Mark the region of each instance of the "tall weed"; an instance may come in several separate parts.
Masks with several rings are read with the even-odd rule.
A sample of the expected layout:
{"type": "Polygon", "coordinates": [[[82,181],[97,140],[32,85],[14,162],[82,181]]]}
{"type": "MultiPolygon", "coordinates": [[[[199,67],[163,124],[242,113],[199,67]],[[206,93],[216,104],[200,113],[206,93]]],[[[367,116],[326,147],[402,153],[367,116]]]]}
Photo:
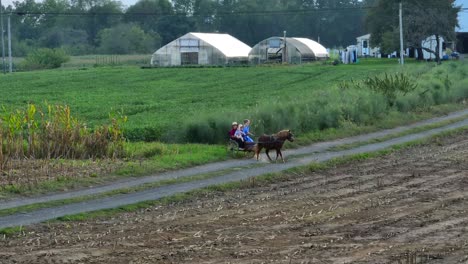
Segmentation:
{"type": "Polygon", "coordinates": [[[32,104],[29,104],[25,110],[8,110],[3,107],[3,112],[0,118],[0,171],[7,170],[9,161],[17,159],[58,159],[117,158],[123,155],[124,145],[125,139],[123,133],[122,125],[126,122],[126,117],[120,114],[110,114],[110,124],[99,126],[93,129],[88,128],[86,124],[73,117],[69,106],[55,105],[46,105],[46,112],[32,104]]]}
{"type": "Polygon", "coordinates": [[[395,104],[396,99],[399,94],[403,94],[404,95],[417,89],[417,84],[406,75],[402,73],[393,74],[389,74],[385,73],[384,76],[378,76],[370,77],[364,80],[363,83],[368,88],[376,92],[381,93],[386,97],[389,105],[392,106],[395,104]]]}

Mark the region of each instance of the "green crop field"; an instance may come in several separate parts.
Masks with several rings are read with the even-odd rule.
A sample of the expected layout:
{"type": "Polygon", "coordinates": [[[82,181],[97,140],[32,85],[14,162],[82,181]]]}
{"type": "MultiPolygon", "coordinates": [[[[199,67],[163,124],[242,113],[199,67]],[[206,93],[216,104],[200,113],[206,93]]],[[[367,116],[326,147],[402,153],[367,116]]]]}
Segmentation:
{"type": "MultiPolygon", "coordinates": [[[[395,60],[377,60],[369,59],[355,65],[344,65],[334,66],[318,63],[296,66],[231,67],[223,68],[165,68],[143,69],[133,66],[85,68],[79,69],[64,69],[30,72],[23,72],[0,76],[1,89],[0,104],[8,109],[23,108],[29,103],[41,104],[45,102],[52,104],[68,104],[76,116],[85,121],[91,126],[107,121],[109,112],[114,111],[121,111],[128,116],[126,131],[131,140],[147,140],[215,142],[224,137],[230,123],[234,120],[239,121],[244,118],[252,118],[257,132],[270,132],[286,126],[304,132],[338,126],[348,116],[353,121],[366,123],[389,111],[387,107],[382,106],[384,98],[372,91],[362,91],[358,88],[345,89],[343,84],[373,76],[402,71],[395,60]]],[[[468,72],[466,65],[459,63],[449,63],[437,69],[424,63],[418,65],[414,62],[402,70],[411,73],[420,83],[421,93],[427,86],[437,92],[438,88],[421,76],[430,72],[436,72],[434,82],[442,82],[454,69],[462,75],[468,72]]],[[[434,99],[423,101],[429,104],[443,103],[464,98],[466,91],[458,87],[457,94],[449,93],[441,95],[443,100],[438,102],[434,99]]],[[[399,102],[400,111],[412,110],[419,99],[410,96],[408,100],[399,102]]],[[[424,96],[433,94],[426,92],[424,96]]]]}
{"type": "Polygon", "coordinates": [[[62,68],[79,68],[88,67],[116,65],[126,65],[141,66],[150,64],[151,54],[136,54],[132,55],[93,55],[71,56],[70,61],[62,65],[62,68]]]}
{"type": "MultiPolygon", "coordinates": [[[[70,56],[70,60],[62,65],[63,70],[64,68],[74,69],[101,66],[116,66],[121,65],[130,66],[146,66],[150,64],[151,54],[144,54],[122,55],[110,55],[101,54],[97,55],[92,55],[70,56]]],[[[13,57],[13,69],[21,70],[21,64],[24,60],[24,57],[13,57]]]]}
{"type": "MultiPolygon", "coordinates": [[[[136,66],[90,67],[65,67],[61,69],[0,75],[0,134],[8,138],[3,141],[3,154],[12,154],[17,163],[8,163],[2,172],[8,174],[8,182],[0,182],[0,197],[35,192],[45,192],[77,188],[112,180],[116,177],[135,176],[188,167],[229,158],[226,151],[227,132],[232,121],[247,118],[253,119],[252,131],[257,134],[272,133],[285,128],[291,128],[298,139],[293,143],[288,143],[287,147],[308,144],[315,141],[339,138],[401,125],[465,107],[468,96],[468,62],[445,62],[440,66],[430,63],[417,63],[412,61],[404,67],[399,66],[396,60],[382,60],[368,59],[358,64],[333,66],[328,63],[315,63],[295,66],[273,65],[256,67],[194,68],[164,68],[142,69],[136,66]],[[131,141],[117,141],[124,143],[117,148],[120,160],[73,160],[55,159],[35,160],[40,148],[30,153],[25,150],[25,146],[37,147],[38,139],[49,140],[49,135],[59,139],[83,139],[84,124],[93,129],[86,133],[92,138],[106,131],[100,124],[112,124],[112,133],[122,130],[108,119],[111,112],[115,115],[121,112],[129,117],[124,126],[124,136],[131,141]],[[36,121],[55,122],[30,127],[29,112],[34,106],[27,107],[29,103],[42,108],[42,112],[48,112],[46,105],[58,104],[55,114],[36,115],[36,121]],[[71,115],[80,119],[79,137],[71,136],[68,125],[69,108],[62,105],[70,105],[71,115]],[[50,135],[50,128],[55,128],[65,133],[50,135]],[[41,136],[29,142],[31,131],[41,136]],[[189,143],[221,143],[217,145],[197,144],[184,144],[189,143]],[[138,142],[143,140],[156,142],[138,142]]],[[[94,144],[83,145],[90,140],[84,140],[82,145],[71,145],[78,150],[93,150],[94,144]]],[[[92,63],[93,58],[82,57],[81,63],[92,63]]],[[[110,148],[108,154],[118,153],[110,148]]]]}

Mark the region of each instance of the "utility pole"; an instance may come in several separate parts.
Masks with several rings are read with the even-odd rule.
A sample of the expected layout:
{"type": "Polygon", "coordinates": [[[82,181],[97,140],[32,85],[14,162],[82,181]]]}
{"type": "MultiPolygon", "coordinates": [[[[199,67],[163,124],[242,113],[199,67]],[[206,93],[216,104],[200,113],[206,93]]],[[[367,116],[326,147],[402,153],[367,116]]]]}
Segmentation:
{"type": "Polygon", "coordinates": [[[284,31],[283,34],[284,32],[284,36],[283,43],[284,41],[283,51],[282,62],[285,63],[287,62],[287,56],[286,58],[287,54],[287,46],[286,33],[288,32],[284,31]]]}
{"type": "Polygon", "coordinates": [[[7,23],[8,31],[8,45],[9,63],[9,72],[12,73],[12,53],[11,36],[11,12],[8,17],[8,25],[7,23]]]}
{"type": "Polygon", "coordinates": [[[3,15],[3,6],[0,0],[0,27],[1,33],[2,51],[2,60],[3,72],[5,75],[6,71],[5,56],[5,49],[4,36],[4,32],[3,15]]]}
{"type": "Polygon", "coordinates": [[[403,14],[402,1],[400,0],[399,9],[399,17],[400,35],[400,64],[403,65],[404,65],[404,49],[403,32],[403,14]]]}

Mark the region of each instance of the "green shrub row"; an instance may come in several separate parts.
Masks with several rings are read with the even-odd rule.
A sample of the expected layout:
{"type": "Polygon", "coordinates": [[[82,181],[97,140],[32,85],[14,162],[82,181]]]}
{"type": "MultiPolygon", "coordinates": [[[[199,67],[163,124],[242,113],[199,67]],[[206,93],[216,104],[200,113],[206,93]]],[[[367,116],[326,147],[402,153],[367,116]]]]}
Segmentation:
{"type": "Polygon", "coordinates": [[[66,54],[64,50],[60,49],[41,48],[33,51],[27,55],[24,61],[19,64],[19,70],[32,70],[49,69],[60,68],[62,64],[69,61],[70,57],[66,54]]]}
{"type": "Polygon", "coordinates": [[[303,133],[332,128],[338,128],[349,122],[360,125],[371,125],[377,120],[387,115],[392,111],[406,112],[418,110],[426,110],[433,106],[442,104],[460,102],[468,98],[468,64],[456,63],[447,63],[441,66],[427,66],[417,67],[413,65],[403,69],[402,73],[386,74],[369,78],[359,82],[350,81],[319,90],[312,89],[304,94],[303,99],[289,100],[283,100],[279,99],[267,105],[260,106],[250,112],[228,113],[218,113],[207,116],[197,116],[197,120],[180,125],[169,130],[161,135],[164,141],[208,143],[212,144],[226,142],[231,121],[240,121],[249,117],[253,122],[251,130],[258,135],[265,133],[269,134],[274,133],[282,129],[291,129],[297,133],[303,133]]]}

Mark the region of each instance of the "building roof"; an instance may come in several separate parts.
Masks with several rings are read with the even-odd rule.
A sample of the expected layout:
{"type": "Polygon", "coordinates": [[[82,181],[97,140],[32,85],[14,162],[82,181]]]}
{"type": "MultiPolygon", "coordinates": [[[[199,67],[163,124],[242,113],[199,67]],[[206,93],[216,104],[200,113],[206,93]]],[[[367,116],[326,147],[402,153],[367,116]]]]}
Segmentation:
{"type": "Polygon", "coordinates": [[[206,33],[196,33],[192,32],[183,36],[191,35],[209,44],[217,49],[227,57],[247,57],[251,49],[249,46],[237,39],[228,34],[206,33]]]}
{"type": "Polygon", "coordinates": [[[317,57],[328,57],[328,53],[325,47],[320,44],[317,42],[307,38],[291,38],[293,39],[300,42],[313,52],[313,54],[317,57]]]}
{"type": "Polygon", "coordinates": [[[358,42],[359,41],[363,39],[370,39],[371,35],[372,34],[368,34],[361,36],[357,37],[358,42]]]}
{"type": "MultiPolygon", "coordinates": [[[[318,43],[310,39],[304,38],[286,38],[287,44],[289,46],[293,46],[299,51],[302,56],[310,56],[318,58],[325,58],[329,56],[328,52],[325,47],[318,43]]],[[[260,42],[254,47],[250,53],[254,54],[254,53],[258,52],[257,48],[263,45],[267,45],[269,48],[269,40],[280,40],[282,44],[284,37],[271,37],[260,42]]],[[[280,51],[280,47],[275,47],[276,51],[280,51]]],[[[271,48],[268,49],[271,50],[271,48]]]]}

